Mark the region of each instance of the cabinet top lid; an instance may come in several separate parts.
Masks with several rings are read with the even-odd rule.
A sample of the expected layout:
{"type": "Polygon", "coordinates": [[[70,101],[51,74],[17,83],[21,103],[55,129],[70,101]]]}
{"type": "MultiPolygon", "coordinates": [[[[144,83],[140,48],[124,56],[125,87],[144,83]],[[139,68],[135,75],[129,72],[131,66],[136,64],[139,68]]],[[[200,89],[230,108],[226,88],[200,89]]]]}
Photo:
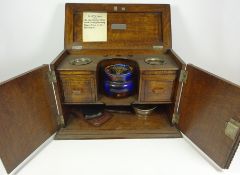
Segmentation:
{"type": "Polygon", "coordinates": [[[170,4],[91,4],[67,3],[65,7],[65,49],[79,49],[77,48],[86,49],[153,49],[157,46],[158,49],[164,49],[171,48],[171,29],[170,8],[170,4]]]}

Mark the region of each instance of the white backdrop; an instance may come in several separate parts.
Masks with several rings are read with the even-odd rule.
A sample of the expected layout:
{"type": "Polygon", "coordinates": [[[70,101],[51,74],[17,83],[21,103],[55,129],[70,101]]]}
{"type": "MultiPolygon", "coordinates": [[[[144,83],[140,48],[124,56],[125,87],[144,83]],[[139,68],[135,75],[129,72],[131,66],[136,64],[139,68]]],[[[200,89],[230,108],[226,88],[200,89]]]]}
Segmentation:
{"type": "MultiPolygon", "coordinates": [[[[173,49],[188,63],[192,63],[202,68],[225,78],[240,85],[240,30],[240,17],[239,12],[240,4],[239,0],[154,0],[147,1],[147,0],[92,1],[66,1],[69,2],[96,2],[135,3],[170,3],[172,11],[172,31],[173,49]]],[[[0,82],[40,65],[49,63],[57,56],[59,52],[63,50],[64,37],[64,0],[0,0],[0,82]]]]}

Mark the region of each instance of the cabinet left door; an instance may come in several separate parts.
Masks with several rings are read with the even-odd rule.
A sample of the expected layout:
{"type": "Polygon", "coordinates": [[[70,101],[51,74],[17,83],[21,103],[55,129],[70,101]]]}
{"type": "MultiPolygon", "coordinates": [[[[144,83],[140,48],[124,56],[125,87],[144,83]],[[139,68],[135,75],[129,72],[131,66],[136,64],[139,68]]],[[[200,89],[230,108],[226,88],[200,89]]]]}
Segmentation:
{"type": "Polygon", "coordinates": [[[15,168],[47,139],[56,132],[58,126],[57,123],[57,109],[52,85],[48,79],[48,74],[49,70],[48,65],[44,65],[22,75],[0,84],[0,156],[7,171],[9,174],[15,168]]]}

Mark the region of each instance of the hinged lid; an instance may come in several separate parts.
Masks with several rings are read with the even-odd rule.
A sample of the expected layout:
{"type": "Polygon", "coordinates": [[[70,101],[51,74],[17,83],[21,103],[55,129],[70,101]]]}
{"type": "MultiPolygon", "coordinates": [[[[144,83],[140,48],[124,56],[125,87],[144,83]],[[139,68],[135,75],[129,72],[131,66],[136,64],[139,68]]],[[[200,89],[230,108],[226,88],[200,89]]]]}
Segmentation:
{"type": "Polygon", "coordinates": [[[65,10],[65,49],[142,49],[164,49],[171,48],[171,32],[170,9],[170,5],[166,4],[89,4],[67,3],[65,10]],[[97,41],[93,41],[95,37],[97,41]],[[84,33],[83,30],[83,25],[84,27],[84,33]]]}
{"type": "Polygon", "coordinates": [[[57,124],[57,115],[58,115],[52,84],[48,80],[48,74],[49,69],[48,65],[43,65],[43,66],[1,84],[0,85],[0,98],[1,96],[0,105],[0,156],[7,171],[9,173],[16,167],[56,131],[58,127],[57,124]]]}
{"type": "Polygon", "coordinates": [[[187,65],[188,78],[183,86],[179,109],[179,116],[180,114],[178,125],[179,129],[194,143],[201,149],[222,168],[228,168],[230,164],[239,143],[240,137],[239,138],[240,114],[240,87],[223,79],[198,68],[192,65],[187,65]]]}

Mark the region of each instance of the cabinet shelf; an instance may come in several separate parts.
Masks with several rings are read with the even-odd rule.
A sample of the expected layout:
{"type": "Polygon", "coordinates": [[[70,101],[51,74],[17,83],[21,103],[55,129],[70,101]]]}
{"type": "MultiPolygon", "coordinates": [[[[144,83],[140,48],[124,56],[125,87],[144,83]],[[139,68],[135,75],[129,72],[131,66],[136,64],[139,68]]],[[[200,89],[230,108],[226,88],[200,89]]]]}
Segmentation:
{"type": "Polygon", "coordinates": [[[109,121],[102,125],[98,127],[93,126],[86,122],[83,118],[82,113],[79,113],[79,116],[70,116],[66,128],[61,128],[57,134],[55,139],[89,139],[96,138],[100,139],[115,138],[152,138],[181,137],[180,133],[175,127],[171,126],[167,117],[165,110],[154,112],[154,113],[146,118],[142,118],[137,116],[133,113],[128,114],[112,113],[113,117],[109,121]]]}
{"type": "Polygon", "coordinates": [[[137,102],[137,96],[131,96],[124,98],[116,98],[108,97],[104,95],[102,95],[99,100],[99,102],[101,102],[108,106],[128,106],[135,102],[136,100],[137,102]]]}
{"type": "Polygon", "coordinates": [[[152,101],[148,102],[144,102],[138,101],[137,96],[138,95],[132,96],[131,96],[124,98],[116,98],[108,97],[104,95],[102,95],[97,102],[92,102],[86,103],[88,102],[80,103],[62,103],[65,105],[79,105],[96,104],[105,104],[107,106],[130,106],[132,104],[171,104],[174,102],[170,101],[155,101],[157,102],[152,101]]]}

